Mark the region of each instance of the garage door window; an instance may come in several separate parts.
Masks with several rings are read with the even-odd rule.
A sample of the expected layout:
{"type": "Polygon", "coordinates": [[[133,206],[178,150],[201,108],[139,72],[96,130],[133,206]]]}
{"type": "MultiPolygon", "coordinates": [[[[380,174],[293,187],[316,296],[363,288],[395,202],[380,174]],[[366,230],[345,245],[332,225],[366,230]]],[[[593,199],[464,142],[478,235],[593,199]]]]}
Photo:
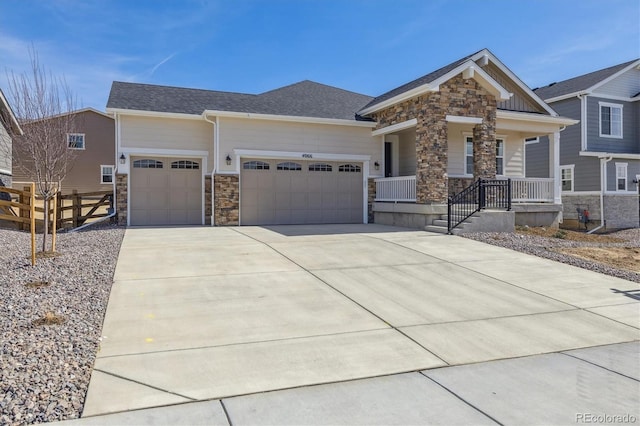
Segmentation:
{"type": "Polygon", "coordinates": [[[361,167],[357,165],[351,164],[344,164],[339,166],[339,172],[345,172],[360,173],[361,171],[361,167]]]}
{"type": "Polygon", "coordinates": [[[251,161],[243,163],[243,169],[250,170],[268,170],[270,169],[270,165],[268,163],[260,161],[251,161]]]}
{"type": "Polygon", "coordinates": [[[159,169],[163,168],[163,162],[155,160],[149,159],[142,159],[140,160],[135,160],[133,163],[133,167],[136,168],[154,168],[159,169]]]}
{"type": "Polygon", "coordinates": [[[309,171],[318,171],[331,172],[332,170],[332,165],[325,163],[314,163],[309,165],[309,171]]]}
{"type": "Polygon", "coordinates": [[[175,161],[171,163],[171,168],[174,169],[190,169],[195,170],[199,169],[199,163],[193,161],[187,160],[178,160],[180,161],[175,161]]]}
{"type": "Polygon", "coordinates": [[[285,162],[277,164],[277,170],[295,171],[299,171],[302,170],[301,164],[293,162],[285,162]]]}

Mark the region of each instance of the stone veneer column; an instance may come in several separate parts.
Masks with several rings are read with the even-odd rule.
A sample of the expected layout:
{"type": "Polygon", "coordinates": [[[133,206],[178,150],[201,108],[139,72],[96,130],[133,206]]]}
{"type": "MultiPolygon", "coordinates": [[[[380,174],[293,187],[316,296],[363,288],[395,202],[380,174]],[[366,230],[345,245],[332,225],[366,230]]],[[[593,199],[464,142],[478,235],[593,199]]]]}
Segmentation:
{"type": "Polygon", "coordinates": [[[374,223],[373,203],[375,202],[376,191],[375,178],[368,178],[368,223],[374,223]]]}
{"type": "Polygon", "coordinates": [[[128,175],[124,174],[116,174],[116,184],[115,189],[116,193],[115,195],[116,209],[118,225],[127,225],[128,195],[128,175]]]}
{"type": "Polygon", "coordinates": [[[474,163],[473,167],[475,179],[482,178],[491,179],[495,179],[496,175],[496,147],[495,124],[487,123],[486,118],[482,124],[476,125],[473,130],[473,153],[474,163]]]}
{"type": "Polygon", "coordinates": [[[440,93],[434,93],[422,100],[423,106],[418,116],[418,122],[416,128],[416,194],[417,204],[447,203],[448,195],[448,179],[447,175],[448,155],[448,140],[447,123],[445,119],[446,106],[442,103],[447,102],[440,93]]]}
{"type": "Polygon", "coordinates": [[[205,225],[211,225],[212,207],[212,179],[210,175],[207,176],[205,176],[204,184],[205,194],[205,204],[204,208],[205,212],[205,225]]]}
{"type": "Polygon", "coordinates": [[[216,226],[220,226],[239,225],[239,175],[215,175],[214,182],[214,216],[216,226]]]}

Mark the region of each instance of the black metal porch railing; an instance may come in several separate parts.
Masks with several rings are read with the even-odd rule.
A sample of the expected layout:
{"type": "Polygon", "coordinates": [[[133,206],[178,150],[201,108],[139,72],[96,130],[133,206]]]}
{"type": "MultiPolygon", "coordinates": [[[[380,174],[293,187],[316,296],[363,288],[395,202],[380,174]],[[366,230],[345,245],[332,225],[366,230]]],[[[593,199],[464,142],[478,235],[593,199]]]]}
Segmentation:
{"type": "Polygon", "coordinates": [[[512,199],[511,188],[511,179],[502,180],[492,179],[484,179],[480,178],[468,187],[459,193],[448,198],[448,233],[451,234],[453,229],[461,224],[475,213],[484,209],[504,209],[510,212],[512,199]]]}

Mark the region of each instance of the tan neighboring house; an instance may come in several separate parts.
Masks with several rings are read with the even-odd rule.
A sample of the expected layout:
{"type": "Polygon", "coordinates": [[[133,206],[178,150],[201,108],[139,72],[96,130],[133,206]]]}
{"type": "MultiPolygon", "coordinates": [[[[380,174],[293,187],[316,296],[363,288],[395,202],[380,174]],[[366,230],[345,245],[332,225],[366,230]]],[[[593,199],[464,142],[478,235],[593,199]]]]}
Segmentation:
{"type": "Polygon", "coordinates": [[[0,89],[0,178],[5,186],[10,187],[13,179],[12,162],[12,155],[13,137],[16,135],[22,135],[23,132],[17,120],[2,91],[0,89]]]}
{"type": "MultiPolygon", "coordinates": [[[[116,160],[114,150],[115,130],[113,118],[93,108],[85,108],[73,112],[75,125],[78,130],[74,133],[69,133],[65,142],[68,150],[74,150],[77,155],[63,182],[61,182],[61,194],[70,194],[75,190],[82,193],[109,190],[113,190],[114,173],[116,160]]],[[[14,187],[21,187],[20,182],[28,182],[33,181],[33,177],[27,175],[17,167],[14,167],[14,187]]],[[[17,151],[13,152],[15,164],[16,160],[17,151]]],[[[51,120],[56,120],[54,116],[51,120]]]]}
{"type": "Polygon", "coordinates": [[[562,215],[558,153],[561,129],[577,122],[559,116],[486,48],[374,98],[314,82],[304,81],[260,94],[246,94],[118,82],[113,83],[106,111],[116,117],[116,157],[123,157],[116,174],[116,200],[119,223],[133,225],[209,224],[218,225],[256,225],[322,223],[383,223],[417,227],[433,225],[446,214],[449,194],[457,193],[480,178],[513,180],[516,223],[557,225],[562,215]],[[550,142],[550,178],[525,179],[525,139],[548,135],[550,142]]]}

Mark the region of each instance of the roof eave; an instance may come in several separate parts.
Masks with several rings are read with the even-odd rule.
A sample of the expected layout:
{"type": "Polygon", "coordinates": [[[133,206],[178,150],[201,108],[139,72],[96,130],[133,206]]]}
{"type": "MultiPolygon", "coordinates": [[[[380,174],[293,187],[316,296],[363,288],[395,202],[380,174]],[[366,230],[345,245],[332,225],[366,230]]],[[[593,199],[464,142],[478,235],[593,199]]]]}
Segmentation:
{"type": "Polygon", "coordinates": [[[301,116],[266,114],[241,112],[214,110],[205,110],[201,116],[213,116],[234,118],[251,119],[274,121],[299,122],[314,124],[324,124],[348,126],[371,128],[375,127],[377,123],[374,121],[361,121],[344,119],[328,118],[301,116]]]}
{"type": "Polygon", "coordinates": [[[0,107],[2,107],[6,110],[8,115],[11,122],[10,124],[13,131],[19,135],[25,135],[13,111],[3,93],[0,89],[0,107]]]}

